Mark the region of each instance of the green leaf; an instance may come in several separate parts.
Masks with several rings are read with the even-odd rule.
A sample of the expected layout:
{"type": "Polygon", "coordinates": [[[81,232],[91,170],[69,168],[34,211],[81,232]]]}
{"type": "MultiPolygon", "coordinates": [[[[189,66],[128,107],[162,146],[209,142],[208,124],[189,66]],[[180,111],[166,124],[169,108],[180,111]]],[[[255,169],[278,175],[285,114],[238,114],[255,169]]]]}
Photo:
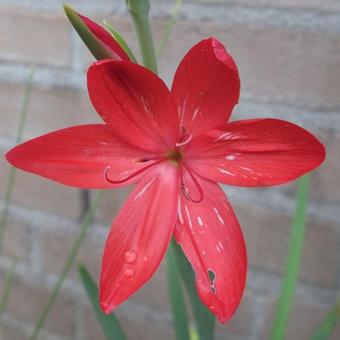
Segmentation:
{"type": "Polygon", "coordinates": [[[318,327],[310,338],[310,340],[328,340],[330,337],[340,319],[340,301],[338,301],[335,306],[332,307],[325,317],[321,322],[318,327]]]}
{"type": "Polygon", "coordinates": [[[210,340],[214,338],[215,322],[215,317],[203,304],[199,298],[196,291],[194,280],[194,273],[190,264],[185,257],[179,245],[173,239],[170,246],[173,248],[178,268],[181,274],[182,279],[187,291],[195,319],[196,325],[200,340],[210,340]]]}
{"type": "Polygon", "coordinates": [[[8,301],[12,291],[12,287],[15,269],[16,269],[17,262],[16,258],[12,263],[9,269],[6,273],[5,279],[4,282],[4,286],[2,295],[0,299],[0,317],[1,317],[7,306],[8,301]]]}
{"type": "Polygon", "coordinates": [[[292,226],[286,269],[283,279],[282,286],[272,330],[271,340],[280,340],[284,338],[285,331],[294,297],[295,289],[298,278],[304,241],[305,231],[306,207],[307,207],[309,188],[309,175],[306,175],[298,181],[298,186],[297,201],[292,226]]]}
{"type": "Polygon", "coordinates": [[[137,61],[132,51],[122,36],[119,32],[114,30],[111,24],[105,20],[103,22],[104,26],[107,30],[117,42],[120,46],[126,53],[129,57],[134,63],[137,63],[137,61]]]}
{"type": "Polygon", "coordinates": [[[189,324],[186,305],[182,285],[180,274],[176,262],[175,254],[173,247],[169,247],[167,255],[167,283],[169,294],[172,311],[173,322],[177,340],[190,340],[189,324]]]}
{"type": "Polygon", "coordinates": [[[110,52],[102,42],[93,34],[82,20],[76,11],[71,8],[68,5],[64,4],[64,11],[72,25],[79,35],[88,48],[97,60],[104,59],[111,59],[112,56],[110,52]]]}
{"type": "Polygon", "coordinates": [[[81,264],[78,269],[82,283],[89,299],[91,303],[93,310],[95,313],[105,335],[108,340],[125,340],[126,338],[120,325],[116,317],[112,314],[105,315],[101,310],[99,305],[98,296],[98,289],[97,285],[86,268],[81,264]]]}

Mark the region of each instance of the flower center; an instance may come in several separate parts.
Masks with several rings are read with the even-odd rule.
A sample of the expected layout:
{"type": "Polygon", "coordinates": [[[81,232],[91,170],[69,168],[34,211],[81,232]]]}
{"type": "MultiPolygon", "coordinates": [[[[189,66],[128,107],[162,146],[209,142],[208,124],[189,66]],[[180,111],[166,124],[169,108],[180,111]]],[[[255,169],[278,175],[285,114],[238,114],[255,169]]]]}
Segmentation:
{"type": "Polygon", "coordinates": [[[183,157],[182,158],[182,153],[180,151],[176,149],[177,150],[172,151],[167,154],[166,158],[176,163],[176,164],[180,163],[183,157]]]}

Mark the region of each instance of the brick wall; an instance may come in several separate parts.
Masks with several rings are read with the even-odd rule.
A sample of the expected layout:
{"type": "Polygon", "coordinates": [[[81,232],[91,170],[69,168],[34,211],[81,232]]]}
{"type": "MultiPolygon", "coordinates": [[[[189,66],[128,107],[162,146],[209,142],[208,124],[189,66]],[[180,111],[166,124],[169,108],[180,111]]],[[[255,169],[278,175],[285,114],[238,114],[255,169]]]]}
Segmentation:
{"type": "MultiPolygon", "coordinates": [[[[226,44],[239,65],[242,87],[242,97],[233,119],[263,116],[279,117],[301,124],[316,133],[328,147],[328,158],[326,163],[312,175],[312,193],[303,260],[294,308],[286,339],[307,339],[326,311],[334,303],[340,283],[339,248],[340,216],[340,95],[340,5],[338,0],[185,0],[182,12],[160,61],[161,74],[169,82],[181,57],[192,44],[205,37],[215,35],[226,44]]],[[[60,0],[0,0],[0,105],[1,109],[0,148],[3,152],[13,144],[26,78],[32,63],[36,68],[34,86],[29,109],[25,138],[70,125],[98,121],[85,92],[84,70],[92,59],[64,17],[60,0]]],[[[0,259],[0,290],[3,283],[4,274],[15,256],[19,260],[15,275],[14,288],[0,330],[0,340],[26,339],[58,275],[66,253],[79,228],[77,221],[81,207],[80,192],[21,172],[17,176],[3,254],[0,259]]],[[[247,240],[249,255],[249,271],[247,288],[243,302],[233,320],[226,326],[218,326],[218,339],[265,339],[268,334],[280,286],[282,269],[287,251],[291,219],[294,203],[295,185],[263,189],[225,188],[236,210],[247,240]]],[[[172,339],[171,321],[162,266],[154,279],[117,311],[130,339],[172,339]]],[[[86,300],[75,269],[69,275],[43,330],[41,339],[104,339],[86,300]]],[[[85,263],[93,274],[98,273],[102,246],[111,221],[128,191],[113,191],[107,193],[97,214],[96,221],[81,249],[79,259],[85,263]]],[[[68,0],[74,7],[92,17],[110,19],[137,51],[136,41],[130,20],[126,13],[123,0],[68,0]]],[[[169,11],[169,1],[154,1],[152,5],[153,26],[156,39],[169,11]]],[[[3,197],[5,177],[10,167],[0,158],[0,198],[3,197]]],[[[340,338],[339,326],[334,337],[340,338]]]]}

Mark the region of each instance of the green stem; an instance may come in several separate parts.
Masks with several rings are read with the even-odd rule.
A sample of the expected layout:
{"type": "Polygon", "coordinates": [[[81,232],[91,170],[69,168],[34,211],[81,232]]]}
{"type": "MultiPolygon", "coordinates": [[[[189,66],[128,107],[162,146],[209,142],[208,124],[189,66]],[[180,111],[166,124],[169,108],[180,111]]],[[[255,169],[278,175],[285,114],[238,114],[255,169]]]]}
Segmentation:
{"type": "Polygon", "coordinates": [[[134,23],[139,43],[143,61],[144,66],[152,71],[157,74],[158,70],[157,65],[156,55],[154,47],[153,40],[150,27],[149,18],[150,0],[126,0],[128,11],[129,11],[134,23]]]}
{"type": "MultiPolygon", "coordinates": [[[[16,168],[11,166],[8,177],[5,191],[3,208],[2,209],[0,219],[0,255],[2,251],[5,233],[8,215],[8,211],[13,192],[14,187],[16,168]]],[[[26,121],[30,97],[32,89],[34,73],[34,68],[32,67],[28,77],[25,89],[24,97],[19,117],[19,122],[17,130],[16,138],[15,143],[18,144],[21,142],[26,121]]]]}
{"type": "Polygon", "coordinates": [[[293,220],[288,254],[286,270],[283,280],[282,286],[275,318],[273,326],[271,340],[282,340],[284,337],[285,331],[294,297],[295,288],[297,283],[301,260],[302,255],[305,232],[306,209],[308,200],[309,186],[309,175],[306,175],[299,180],[299,184],[297,198],[297,203],[293,220]]]}
{"type": "Polygon", "coordinates": [[[65,262],[63,266],[62,270],[54,287],[49,297],[47,302],[42,311],[35,325],[32,333],[29,340],[33,340],[36,339],[40,332],[55,301],[58,296],[63,283],[72,266],[77,255],[80,247],[86,235],[86,233],[92,222],[93,217],[101,200],[104,191],[98,191],[90,208],[83,220],[79,234],[74,242],[65,262]]]}

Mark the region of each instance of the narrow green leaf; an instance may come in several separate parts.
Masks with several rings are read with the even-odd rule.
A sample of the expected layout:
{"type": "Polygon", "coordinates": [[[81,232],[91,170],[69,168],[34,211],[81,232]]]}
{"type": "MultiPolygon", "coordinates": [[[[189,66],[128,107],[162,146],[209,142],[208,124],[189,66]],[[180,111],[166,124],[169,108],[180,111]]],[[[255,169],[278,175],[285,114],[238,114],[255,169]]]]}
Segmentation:
{"type": "Polygon", "coordinates": [[[169,294],[172,312],[173,322],[177,340],[190,340],[189,324],[186,305],[182,285],[180,274],[177,265],[173,246],[169,248],[167,255],[167,283],[169,294]]]}
{"type": "MultiPolygon", "coordinates": [[[[6,181],[6,185],[4,197],[4,201],[0,216],[0,253],[1,255],[3,244],[5,234],[9,208],[13,192],[15,180],[16,168],[11,166],[8,177],[6,181]]],[[[26,121],[30,98],[33,85],[34,69],[32,66],[29,74],[25,88],[25,91],[20,113],[19,118],[19,123],[17,129],[15,142],[17,144],[21,142],[26,121]]]]}
{"type": "Polygon", "coordinates": [[[86,268],[81,264],[78,269],[81,280],[83,284],[84,288],[91,303],[93,310],[95,313],[103,331],[105,335],[108,340],[125,340],[126,338],[120,325],[118,320],[113,314],[105,315],[101,310],[99,305],[98,296],[98,289],[97,285],[86,268]]]}
{"type": "Polygon", "coordinates": [[[111,24],[105,20],[103,22],[104,26],[107,30],[117,42],[120,46],[126,53],[129,57],[134,63],[137,63],[137,61],[132,51],[122,36],[118,31],[114,30],[111,24]]]}
{"type": "Polygon", "coordinates": [[[6,274],[4,282],[4,286],[3,293],[0,300],[0,317],[1,317],[7,306],[8,301],[12,290],[12,286],[15,269],[17,264],[17,260],[14,260],[11,265],[9,269],[6,273],[6,274]]]}
{"type": "Polygon", "coordinates": [[[104,59],[111,59],[112,57],[110,52],[100,40],[92,33],[81,19],[76,11],[69,6],[64,3],[64,11],[72,25],[93,55],[97,60],[104,59]]]}
{"type": "Polygon", "coordinates": [[[297,202],[293,220],[287,261],[285,274],[284,274],[282,286],[275,317],[273,325],[271,340],[282,340],[284,337],[286,327],[289,315],[292,305],[294,297],[295,289],[298,278],[303,247],[305,232],[306,209],[308,200],[309,186],[309,175],[304,175],[298,182],[297,202]]]}
{"type": "Polygon", "coordinates": [[[332,334],[334,330],[340,319],[340,301],[338,301],[335,306],[332,307],[325,317],[321,322],[318,327],[310,338],[310,340],[328,340],[332,334]]]}
{"type": "Polygon", "coordinates": [[[101,190],[97,192],[95,197],[93,201],[90,206],[90,208],[86,215],[85,215],[80,227],[79,233],[72,246],[63,265],[62,269],[57,281],[54,286],[52,291],[49,296],[47,302],[37,320],[34,326],[34,328],[30,337],[29,336],[29,340],[35,340],[38,336],[59,294],[66,277],[70,270],[74,262],[79,250],[81,245],[92,222],[95,213],[101,201],[104,191],[101,190]]]}
{"type": "Polygon", "coordinates": [[[156,51],[157,57],[159,58],[163,51],[166,45],[170,35],[173,28],[176,23],[178,16],[183,4],[183,0],[175,0],[175,4],[174,7],[171,12],[170,17],[165,25],[164,29],[161,35],[160,41],[156,51]]]}
{"type": "Polygon", "coordinates": [[[179,245],[173,239],[170,246],[173,248],[176,260],[182,279],[187,291],[190,301],[192,307],[193,313],[196,323],[196,325],[200,340],[211,340],[214,338],[215,322],[215,318],[213,314],[203,305],[197,294],[194,281],[194,273],[190,264],[185,257],[179,245]]]}

